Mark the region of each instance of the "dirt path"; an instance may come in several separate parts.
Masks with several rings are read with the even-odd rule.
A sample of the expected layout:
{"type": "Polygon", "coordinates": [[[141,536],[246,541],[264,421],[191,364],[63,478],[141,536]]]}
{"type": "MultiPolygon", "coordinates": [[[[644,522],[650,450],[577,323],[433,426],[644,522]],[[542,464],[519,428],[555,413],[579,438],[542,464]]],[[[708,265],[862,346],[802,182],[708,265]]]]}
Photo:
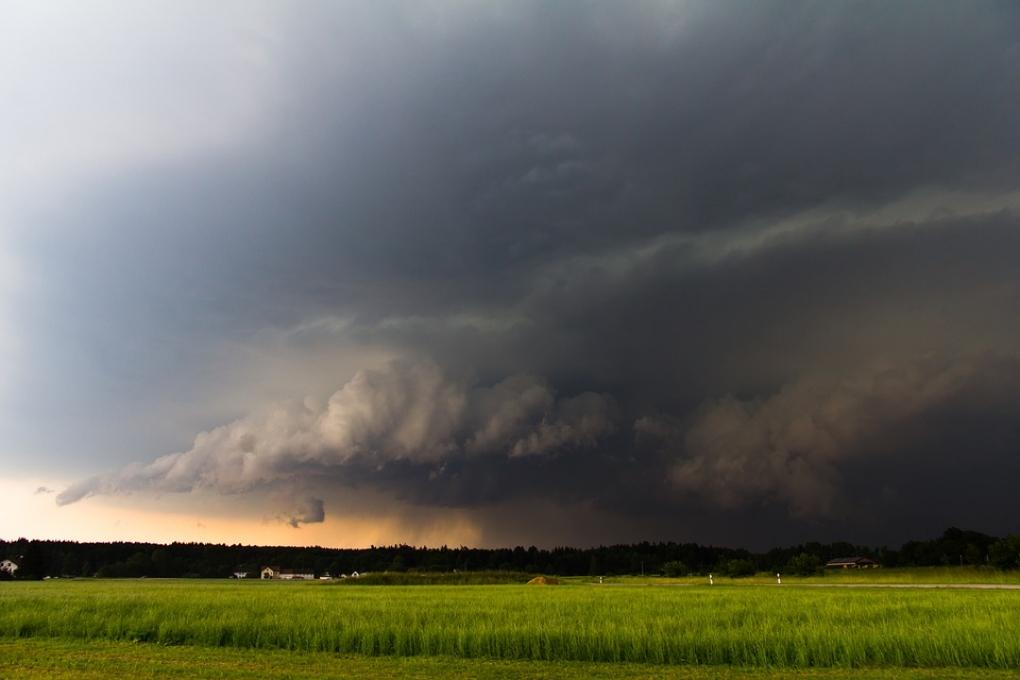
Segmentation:
{"type": "Polygon", "coordinates": [[[962,583],[957,584],[941,583],[896,584],[890,583],[869,583],[821,584],[814,583],[810,584],[789,584],[799,587],[838,588],[883,588],[916,589],[978,589],[1001,590],[1020,590],[1020,584],[996,584],[962,583]]]}
{"type": "MultiPolygon", "coordinates": [[[[791,582],[779,585],[775,583],[717,584],[721,586],[760,587],[823,588],[877,588],[900,589],[962,589],[985,590],[1020,590],[1020,584],[949,583],[802,583],[791,582]]],[[[649,587],[694,587],[708,584],[682,583],[662,583],[628,584],[614,583],[610,584],[592,584],[601,587],[631,587],[635,585],[643,585],[649,587]]]]}

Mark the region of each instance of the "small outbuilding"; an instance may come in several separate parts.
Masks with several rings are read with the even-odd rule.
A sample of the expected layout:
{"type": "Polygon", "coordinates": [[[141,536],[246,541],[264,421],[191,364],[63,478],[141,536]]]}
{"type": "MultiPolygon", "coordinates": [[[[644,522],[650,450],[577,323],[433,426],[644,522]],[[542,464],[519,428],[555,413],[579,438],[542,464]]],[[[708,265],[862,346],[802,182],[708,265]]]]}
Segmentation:
{"type": "Polygon", "coordinates": [[[13,577],[18,569],[19,569],[19,565],[13,561],[8,559],[0,561],[0,571],[8,575],[9,576],[13,577]]]}
{"type": "Polygon", "coordinates": [[[867,557],[859,556],[850,557],[836,558],[829,561],[825,564],[825,568],[836,569],[878,568],[881,564],[867,557]]]}

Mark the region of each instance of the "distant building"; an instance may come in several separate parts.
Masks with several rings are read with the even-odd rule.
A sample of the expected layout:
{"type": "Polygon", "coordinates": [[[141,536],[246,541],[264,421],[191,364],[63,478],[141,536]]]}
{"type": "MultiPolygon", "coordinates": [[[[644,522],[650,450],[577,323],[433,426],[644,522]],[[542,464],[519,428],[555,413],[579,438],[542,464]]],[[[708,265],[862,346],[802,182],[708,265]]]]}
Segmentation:
{"type": "Polygon", "coordinates": [[[262,568],[261,575],[261,579],[266,580],[314,580],[315,576],[313,572],[309,570],[286,569],[278,567],[269,566],[262,568]]]}
{"type": "Polygon", "coordinates": [[[6,559],[0,562],[0,572],[6,573],[8,575],[13,577],[18,569],[19,569],[19,565],[14,562],[6,559]]]}
{"type": "Polygon", "coordinates": [[[826,568],[838,569],[875,568],[880,567],[879,563],[869,558],[860,556],[848,557],[832,559],[825,564],[826,568]]]}
{"type": "Polygon", "coordinates": [[[248,575],[248,571],[235,571],[232,576],[233,578],[238,579],[246,579],[248,575]]]}

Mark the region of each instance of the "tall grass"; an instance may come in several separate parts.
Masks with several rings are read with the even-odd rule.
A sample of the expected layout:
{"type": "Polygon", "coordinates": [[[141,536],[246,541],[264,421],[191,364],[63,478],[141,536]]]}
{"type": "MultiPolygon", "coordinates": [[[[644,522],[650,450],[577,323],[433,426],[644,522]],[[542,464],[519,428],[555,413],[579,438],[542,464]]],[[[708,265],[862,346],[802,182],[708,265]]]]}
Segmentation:
{"type": "Polygon", "coordinates": [[[57,637],[80,640],[133,640],[173,645],[284,649],[395,656],[444,655],[472,658],[649,662],[663,664],[727,664],[778,667],[934,666],[1020,668],[1020,593],[1009,591],[913,591],[722,587],[711,588],[460,586],[341,588],[310,584],[125,581],[0,583],[0,637],[57,637]]]}
{"type": "Polygon", "coordinates": [[[361,575],[357,578],[348,578],[330,581],[329,584],[346,586],[365,585],[473,585],[525,584],[535,576],[529,573],[506,571],[469,571],[465,572],[378,572],[361,575]]]}

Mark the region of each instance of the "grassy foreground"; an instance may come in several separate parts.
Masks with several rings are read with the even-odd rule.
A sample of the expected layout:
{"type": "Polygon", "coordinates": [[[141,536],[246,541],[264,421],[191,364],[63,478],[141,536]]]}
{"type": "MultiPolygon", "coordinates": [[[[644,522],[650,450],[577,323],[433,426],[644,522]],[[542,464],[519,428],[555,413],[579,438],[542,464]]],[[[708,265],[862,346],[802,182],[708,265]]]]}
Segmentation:
{"type": "Polygon", "coordinates": [[[286,650],[375,657],[456,657],[462,659],[743,666],[769,668],[929,667],[1003,669],[1020,669],[1020,591],[903,590],[709,586],[676,588],[569,586],[396,586],[381,588],[338,588],[320,584],[198,581],[89,581],[12,582],[0,585],[0,638],[54,638],[77,642],[124,641],[245,650],[286,650]]]}
{"type": "Polygon", "coordinates": [[[0,677],[16,677],[22,680],[95,680],[116,677],[131,677],[137,680],[161,678],[185,678],[197,680],[226,680],[303,679],[330,680],[371,677],[380,680],[423,680],[437,678],[456,680],[512,680],[517,678],[580,679],[639,678],[669,680],[778,680],[786,678],[885,680],[893,678],[911,680],[1001,678],[1018,677],[1014,672],[983,669],[812,669],[802,670],[699,666],[667,666],[573,662],[470,660],[445,657],[362,657],[280,651],[219,648],[170,647],[148,644],[31,639],[0,642],[0,677]]]}

